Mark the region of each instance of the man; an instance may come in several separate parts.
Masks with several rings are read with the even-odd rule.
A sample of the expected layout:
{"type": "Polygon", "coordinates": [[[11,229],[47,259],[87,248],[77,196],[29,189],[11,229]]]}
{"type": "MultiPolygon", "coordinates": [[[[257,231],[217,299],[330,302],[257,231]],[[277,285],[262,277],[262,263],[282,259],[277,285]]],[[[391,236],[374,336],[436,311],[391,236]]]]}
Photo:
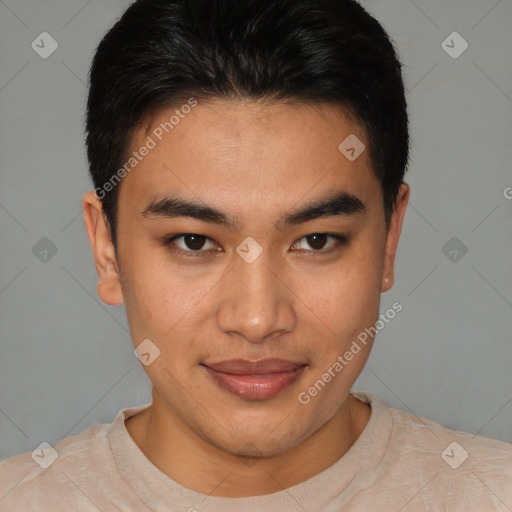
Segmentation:
{"type": "MultiPolygon", "coordinates": [[[[83,198],[85,221],[99,279],[98,294],[107,305],[125,304],[134,348],[153,386],[152,404],[122,410],[112,424],[93,427],[50,448],[58,455],[45,469],[36,464],[29,453],[10,458],[0,465],[0,510],[246,511],[505,510],[512,507],[512,449],[505,443],[449,430],[436,423],[386,407],[371,395],[350,390],[368,358],[379,320],[380,295],[393,285],[395,256],[410,190],[403,180],[408,158],[407,114],[400,65],[392,45],[381,26],[353,0],[137,0],[100,43],[91,69],[87,119],[88,158],[95,189],[83,198]]],[[[393,316],[402,308],[395,302],[393,316]]]]}

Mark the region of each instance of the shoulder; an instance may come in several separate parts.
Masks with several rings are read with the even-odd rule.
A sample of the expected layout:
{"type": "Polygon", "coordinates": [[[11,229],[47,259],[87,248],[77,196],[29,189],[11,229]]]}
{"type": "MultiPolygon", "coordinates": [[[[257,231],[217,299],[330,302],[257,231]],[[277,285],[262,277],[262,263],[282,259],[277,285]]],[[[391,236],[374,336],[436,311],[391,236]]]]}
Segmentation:
{"type": "Polygon", "coordinates": [[[397,458],[414,473],[421,473],[430,479],[424,494],[443,496],[446,503],[451,502],[454,510],[462,510],[467,506],[478,507],[486,506],[486,510],[500,510],[504,505],[512,507],[512,445],[505,442],[447,428],[440,424],[425,418],[406,413],[389,407],[393,420],[393,443],[397,458]]]}
{"type": "Polygon", "coordinates": [[[47,443],[41,444],[33,451],[20,454],[0,462],[0,511],[7,510],[47,510],[48,503],[58,499],[62,508],[77,506],[80,492],[77,482],[81,480],[87,473],[91,474],[91,464],[107,464],[108,444],[108,430],[111,424],[103,424],[91,427],[79,434],[62,439],[53,447],[47,443]]]}
{"type": "Polygon", "coordinates": [[[428,447],[447,444],[446,449],[452,444],[447,453],[440,454],[443,459],[450,458],[452,450],[457,461],[452,461],[451,466],[467,462],[471,463],[470,458],[478,459],[479,464],[484,459],[494,460],[501,459],[509,461],[512,454],[512,444],[478,435],[471,434],[463,431],[453,430],[429,419],[392,408],[388,408],[392,416],[396,435],[399,435],[406,446],[419,446],[428,447]],[[465,450],[458,449],[455,443],[465,450]]]}
{"type": "MultiPolygon", "coordinates": [[[[429,419],[386,406],[370,393],[355,392],[355,397],[371,404],[372,414],[367,429],[367,440],[361,446],[379,449],[379,460],[366,469],[364,485],[353,495],[350,510],[370,510],[377,499],[382,509],[409,511],[430,510],[449,510],[453,512],[472,510],[499,511],[512,509],[512,445],[505,442],[451,429],[429,419]]],[[[365,449],[358,455],[364,459],[365,449]]]]}

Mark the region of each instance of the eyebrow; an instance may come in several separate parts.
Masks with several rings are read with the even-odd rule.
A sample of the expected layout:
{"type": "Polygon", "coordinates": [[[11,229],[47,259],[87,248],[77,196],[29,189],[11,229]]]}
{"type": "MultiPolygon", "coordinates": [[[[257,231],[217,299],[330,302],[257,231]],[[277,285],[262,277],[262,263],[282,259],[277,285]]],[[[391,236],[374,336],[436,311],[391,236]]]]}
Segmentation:
{"type": "MultiPolygon", "coordinates": [[[[366,210],[364,203],[356,196],[345,191],[332,193],[325,197],[314,200],[298,210],[285,215],[278,220],[275,225],[280,230],[320,218],[340,216],[353,216],[365,214],[366,210]]],[[[166,197],[157,201],[153,200],[140,214],[144,217],[149,218],[153,217],[160,218],[190,217],[204,222],[222,225],[233,231],[237,230],[240,225],[236,218],[210,206],[190,201],[180,197],[166,197]]]]}

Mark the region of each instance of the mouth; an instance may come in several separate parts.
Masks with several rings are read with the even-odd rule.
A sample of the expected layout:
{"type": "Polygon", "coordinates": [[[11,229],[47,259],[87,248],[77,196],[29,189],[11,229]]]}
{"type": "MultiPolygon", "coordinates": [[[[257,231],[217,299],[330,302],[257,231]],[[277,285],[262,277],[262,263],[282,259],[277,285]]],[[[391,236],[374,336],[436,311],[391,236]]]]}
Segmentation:
{"type": "Polygon", "coordinates": [[[223,361],[201,365],[220,387],[234,395],[247,400],[264,400],[274,397],[295,383],[308,366],[306,363],[301,363],[279,359],[268,359],[256,361],[251,361],[240,359],[223,361]]]}

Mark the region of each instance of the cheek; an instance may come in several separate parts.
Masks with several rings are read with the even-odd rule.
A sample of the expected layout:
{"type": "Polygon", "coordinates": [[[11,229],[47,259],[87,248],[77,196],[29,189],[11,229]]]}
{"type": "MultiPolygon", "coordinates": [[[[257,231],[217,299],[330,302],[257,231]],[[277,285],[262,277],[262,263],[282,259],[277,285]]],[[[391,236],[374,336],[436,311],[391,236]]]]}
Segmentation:
{"type": "Polygon", "coordinates": [[[313,310],[326,326],[340,339],[347,339],[359,329],[373,322],[378,313],[380,300],[381,262],[382,257],[369,251],[357,250],[349,257],[343,259],[320,274],[312,276],[308,280],[307,302],[311,305],[313,310]]]}
{"type": "Polygon", "coordinates": [[[198,274],[194,268],[180,268],[166,260],[160,251],[154,251],[155,256],[151,258],[149,253],[132,253],[123,266],[123,277],[122,284],[126,310],[134,337],[152,337],[164,344],[171,339],[176,339],[176,332],[196,331],[198,323],[198,316],[204,308],[208,301],[209,293],[214,287],[219,278],[211,273],[210,275],[198,274]]]}
{"type": "Polygon", "coordinates": [[[161,334],[159,327],[165,329],[164,321],[168,330],[173,324],[174,316],[178,314],[176,307],[186,308],[185,297],[181,296],[180,291],[183,287],[173,279],[173,273],[164,271],[163,264],[137,251],[133,251],[124,259],[121,269],[123,294],[128,318],[131,322],[130,326],[135,330],[136,334],[145,336],[161,334]]]}

